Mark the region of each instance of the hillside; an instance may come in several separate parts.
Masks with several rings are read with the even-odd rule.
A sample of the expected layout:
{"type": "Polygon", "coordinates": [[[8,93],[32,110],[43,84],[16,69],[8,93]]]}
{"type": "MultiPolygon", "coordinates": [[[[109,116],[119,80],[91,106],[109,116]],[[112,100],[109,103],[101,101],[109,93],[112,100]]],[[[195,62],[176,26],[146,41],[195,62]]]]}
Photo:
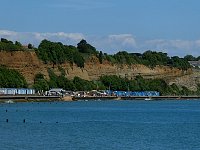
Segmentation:
{"type": "MultiPolygon", "coordinates": [[[[65,70],[67,78],[72,79],[76,76],[88,80],[94,80],[98,79],[101,75],[117,75],[122,77],[133,78],[137,75],[141,75],[145,78],[160,78],[164,79],[169,83],[175,83],[179,85],[183,85],[191,89],[195,89],[196,85],[196,78],[191,78],[191,76],[195,76],[191,69],[187,71],[183,71],[179,69],[166,66],[157,66],[152,69],[140,64],[138,65],[114,65],[107,61],[103,61],[101,65],[97,58],[93,56],[85,62],[84,68],[77,67],[75,64],[72,65],[68,63],[65,63],[59,66],[65,70]]],[[[49,78],[48,73],[48,68],[52,68],[56,74],[60,74],[60,72],[57,65],[49,64],[45,64],[39,59],[34,51],[12,51],[14,52],[0,51],[0,64],[7,66],[10,68],[18,70],[22,75],[24,75],[29,85],[32,85],[34,81],[34,76],[38,73],[44,74],[47,79],[49,78]]]]}

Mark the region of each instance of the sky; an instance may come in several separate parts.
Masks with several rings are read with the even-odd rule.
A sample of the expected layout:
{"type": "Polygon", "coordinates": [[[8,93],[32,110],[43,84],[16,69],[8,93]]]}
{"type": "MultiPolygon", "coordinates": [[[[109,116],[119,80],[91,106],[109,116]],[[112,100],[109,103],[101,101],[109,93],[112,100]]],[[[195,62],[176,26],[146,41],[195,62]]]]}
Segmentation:
{"type": "Polygon", "coordinates": [[[0,0],[0,37],[6,38],[13,41],[19,41],[23,44],[31,43],[36,46],[38,46],[42,39],[47,39],[53,41],[58,41],[68,45],[75,45],[82,39],[84,39],[98,50],[111,54],[121,51],[136,52],[142,53],[147,50],[166,52],[171,56],[178,56],[182,57],[186,55],[200,56],[200,0],[0,0]]]}

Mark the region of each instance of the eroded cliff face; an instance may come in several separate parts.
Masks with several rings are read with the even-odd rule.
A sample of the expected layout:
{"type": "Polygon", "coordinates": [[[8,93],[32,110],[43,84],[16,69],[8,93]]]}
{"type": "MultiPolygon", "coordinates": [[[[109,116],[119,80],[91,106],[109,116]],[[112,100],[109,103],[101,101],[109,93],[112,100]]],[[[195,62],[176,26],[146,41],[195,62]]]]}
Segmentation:
{"type": "Polygon", "coordinates": [[[36,53],[34,52],[21,51],[11,52],[1,51],[0,54],[0,64],[3,65],[4,65],[10,68],[18,70],[26,79],[29,84],[32,84],[34,79],[35,74],[39,73],[40,72],[48,76],[47,69],[47,68],[37,57],[36,53]]]}
{"type": "Polygon", "coordinates": [[[197,89],[197,85],[200,84],[200,70],[196,70],[196,69],[190,74],[189,74],[182,76],[174,78],[173,78],[168,82],[169,84],[170,85],[174,83],[180,86],[184,86],[191,90],[196,91],[197,89]]]}
{"type": "MultiPolygon", "coordinates": [[[[71,65],[67,63],[60,65],[65,71],[66,73],[66,77],[70,79],[72,79],[76,76],[78,76],[84,79],[89,80],[95,80],[99,78],[100,76],[105,75],[117,75],[122,77],[133,78],[137,75],[141,75],[145,78],[162,78],[166,80],[168,83],[176,82],[175,81],[185,77],[190,76],[193,74],[192,70],[184,71],[175,68],[171,68],[166,66],[158,66],[152,69],[147,67],[143,65],[120,65],[112,64],[109,62],[105,61],[101,65],[96,57],[91,57],[85,64],[85,68],[80,68],[75,65],[71,65]]],[[[33,51],[25,51],[7,52],[3,51],[1,52],[0,53],[0,64],[8,66],[10,68],[18,70],[20,73],[24,75],[29,85],[32,85],[34,81],[34,77],[37,73],[41,73],[44,74],[47,79],[49,78],[47,70],[49,69],[47,68],[52,68],[57,75],[61,74],[58,68],[58,65],[49,64],[45,64],[40,60],[38,58],[35,52],[33,51]]]]}
{"type": "Polygon", "coordinates": [[[181,70],[176,68],[172,68],[167,66],[158,66],[154,68],[150,68],[146,66],[138,64],[136,65],[113,65],[108,62],[104,62],[103,64],[99,64],[98,59],[94,57],[91,58],[91,59],[86,62],[85,69],[87,71],[88,75],[91,80],[96,79],[97,79],[102,75],[117,75],[122,77],[133,78],[138,75],[142,75],[145,78],[163,78],[168,79],[176,77],[179,77],[187,74],[191,74],[192,72],[192,70],[184,71],[181,70]]]}

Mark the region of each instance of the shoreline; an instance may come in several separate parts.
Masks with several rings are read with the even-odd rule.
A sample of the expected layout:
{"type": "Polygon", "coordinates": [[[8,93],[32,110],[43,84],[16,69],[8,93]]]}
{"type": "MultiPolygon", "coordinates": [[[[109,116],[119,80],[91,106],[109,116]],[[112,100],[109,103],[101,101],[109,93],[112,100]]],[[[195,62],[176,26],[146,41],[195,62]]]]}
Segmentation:
{"type": "Polygon", "coordinates": [[[143,100],[147,99],[154,100],[185,100],[196,99],[200,99],[200,96],[130,96],[128,97],[124,96],[120,97],[112,96],[103,96],[105,97],[97,96],[87,96],[85,97],[73,97],[73,100],[76,100],[74,101],[79,100],[143,100]]]}
{"type": "Polygon", "coordinates": [[[0,102],[6,102],[10,100],[11,100],[14,102],[44,102],[61,101],[66,102],[82,100],[84,101],[85,100],[122,100],[159,100],[185,100],[200,99],[200,96],[130,96],[128,97],[124,96],[120,97],[112,96],[87,96],[83,97],[69,96],[63,96],[65,97],[59,96],[46,96],[28,95],[0,95],[0,102]]]}
{"type": "Polygon", "coordinates": [[[62,97],[58,96],[46,96],[30,95],[0,95],[0,102],[6,102],[10,100],[14,102],[45,102],[58,101],[62,101],[62,97]]]}

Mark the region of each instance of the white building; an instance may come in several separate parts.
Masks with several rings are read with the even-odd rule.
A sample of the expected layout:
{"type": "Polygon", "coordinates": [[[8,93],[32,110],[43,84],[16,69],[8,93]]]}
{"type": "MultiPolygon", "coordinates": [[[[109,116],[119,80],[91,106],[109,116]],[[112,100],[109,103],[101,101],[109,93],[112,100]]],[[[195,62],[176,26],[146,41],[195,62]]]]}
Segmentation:
{"type": "Polygon", "coordinates": [[[188,61],[192,67],[196,67],[200,68],[200,61],[188,61]]]}

